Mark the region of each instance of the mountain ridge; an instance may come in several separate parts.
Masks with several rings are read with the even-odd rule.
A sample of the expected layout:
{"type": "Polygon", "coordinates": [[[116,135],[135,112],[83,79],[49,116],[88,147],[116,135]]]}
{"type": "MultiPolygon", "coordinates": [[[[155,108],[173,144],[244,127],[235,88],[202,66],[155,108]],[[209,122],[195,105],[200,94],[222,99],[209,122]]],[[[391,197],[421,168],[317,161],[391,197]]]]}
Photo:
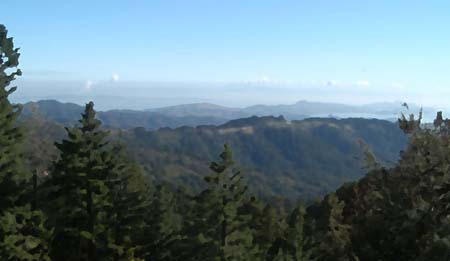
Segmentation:
{"type": "MultiPolygon", "coordinates": [[[[302,120],[289,120],[282,116],[251,117],[238,119],[215,125],[208,124],[195,126],[174,126],[150,130],[142,127],[124,129],[110,128],[107,124],[103,124],[111,133],[113,140],[119,141],[125,145],[131,158],[141,164],[146,174],[159,182],[185,186],[197,191],[201,190],[204,183],[202,178],[209,173],[209,163],[216,159],[224,143],[228,143],[232,148],[236,159],[248,179],[251,190],[259,195],[264,191],[265,196],[282,196],[292,199],[298,198],[311,199],[324,195],[346,182],[357,180],[365,174],[363,168],[364,150],[358,141],[364,141],[381,163],[387,165],[397,161],[400,152],[407,145],[407,138],[396,124],[384,120],[370,119],[344,119],[310,118],[302,120]]],[[[44,154],[29,160],[41,169],[45,169],[58,155],[53,144],[65,136],[64,125],[43,117],[37,113],[23,117],[21,123],[25,125],[29,133],[26,147],[29,155],[33,155],[32,151],[48,151],[44,154]]],[[[103,121],[101,111],[98,117],[103,121]]]]}
{"type": "MultiPolygon", "coordinates": [[[[150,109],[152,110],[139,110],[119,109],[103,111],[98,111],[98,116],[104,123],[108,127],[125,129],[139,127],[143,127],[147,129],[155,129],[167,127],[174,128],[185,126],[214,125],[220,125],[232,120],[254,116],[278,116],[282,115],[286,120],[300,120],[308,118],[324,117],[329,118],[375,118],[396,121],[402,109],[401,103],[380,103],[358,106],[354,106],[336,103],[331,103],[313,102],[301,100],[294,104],[288,105],[256,105],[243,108],[235,108],[218,105],[210,103],[198,103],[186,104],[150,109]]],[[[62,124],[69,125],[76,123],[83,110],[83,106],[72,103],[64,103],[54,100],[43,100],[35,102],[24,103],[23,116],[30,116],[34,114],[38,114],[45,118],[62,124]]],[[[430,107],[423,112],[431,115],[435,112],[430,107]]],[[[410,105],[413,111],[419,110],[416,105],[410,105]]]]}

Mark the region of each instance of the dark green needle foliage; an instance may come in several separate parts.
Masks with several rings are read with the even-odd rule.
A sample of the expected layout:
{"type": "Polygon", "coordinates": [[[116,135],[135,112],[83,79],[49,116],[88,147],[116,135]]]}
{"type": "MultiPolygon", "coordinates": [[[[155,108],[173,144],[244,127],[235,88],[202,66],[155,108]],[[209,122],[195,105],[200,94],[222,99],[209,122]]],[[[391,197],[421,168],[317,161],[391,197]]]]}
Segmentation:
{"type": "Polygon", "coordinates": [[[179,242],[183,237],[181,230],[183,225],[183,218],[187,218],[187,216],[180,213],[178,200],[177,200],[173,191],[165,185],[159,185],[156,189],[153,199],[146,213],[145,221],[147,225],[144,231],[144,236],[142,241],[144,242],[143,255],[139,255],[149,260],[176,260],[180,255],[177,250],[179,242]]]}
{"type": "Polygon", "coordinates": [[[6,28],[0,24],[0,204],[0,210],[2,211],[14,205],[22,189],[21,184],[27,179],[21,160],[21,143],[23,139],[23,130],[16,125],[16,121],[22,106],[11,104],[8,98],[17,88],[9,85],[16,77],[21,75],[20,69],[15,69],[18,65],[19,49],[14,47],[13,43],[13,39],[8,37],[6,28]],[[13,70],[10,74],[7,72],[13,70]]]}
{"type": "Polygon", "coordinates": [[[262,205],[260,201],[256,199],[246,204],[246,209],[250,209],[249,213],[252,218],[250,223],[253,233],[253,242],[259,249],[258,254],[259,259],[267,259],[271,260],[278,253],[278,249],[283,246],[281,244],[287,224],[274,207],[268,204],[262,205]]]}
{"type": "Polygon", "coordinates": [[[110,204],[107,209],[107,218],[105,221],[110,231],[108,234],[112,237],[113,244],[108,245],[113,251],[115,260],[133,260],[139,251],[143,246],[139,244],[140,232],[146,227],[145,218],[152,213],[148,212],[151,195],[150,190],[139,166],[133,163],[127,158],[125,149],[120,145],[116,144],[112,149],[112,160],[108,160],[109,166],[108,168],[110,172],[107,176],[106,184],[108,188],[108,200],[110,204]]]}
{"type": "Polygon", "coordinates": [[[56,145],[60,152],[60,158],[54,163],[54,169],[48,182],[50,189],[48,196],[48,205],[50,209],[52,224],[55,229],[52,245],[52,257],[56,260],[100,260],[100,255],[109,256],[108,247],[115,243],[109,236],[109,228],[105,226],[108,218],[107,211],[111,206],[111,202],[108,200],[109,192],[107,184],[108,175],[112,173],[111,166],[111,152],[105,149],[107,133],[100,129],[100,121],[95,118],[94,104],[91,102],[86,104],[85,111],[80,121],[80,125],[72,128],[67,128],[67,138],[56,145]]]}
{"type": "Polygon", "coordinates": [[[196,213],[194,242],[195,256],[196,260],[252,260],[258,252],[253,242],[253,234],[249,224],[250,216],[243,211],[243,206],[249,199],[247,192],[247,186],[244,184],[242,174],[234,166],[231,150],[228,145],[224,145],[224,150],[220,155],[220,161],[211,163],[212,174],[204,177],[209,187],[198,196],[196,213]]]}
{"type": "Polygon", "coordinates": [[[289,247],[290,253],[294,260],[299,261],[305,261],[310,260],[310,256],[313,250],[306,250],[305,248],[307,241],[304,231],[305,221],[305,210],[302,206],[295,208],[292,212],[288,217],[288,227],[286,239],[289,247]]]}
{"type": "Polygon", "coordinates": [[[21,71],[17,67],[19,63],[19,49],[14,47],[13,39],[7,36],[7,31],[5,27],[0,24],[0,257],[4,260],[48,260],[47,251],[47,240],[50,233],[42,226],[45,219],[41,211],[32,209],[31,205],[26,201],[30,175],[25,170],[23,163],[22,152],[23,130],[17,127],[16,120],[22,108],[18,105],[11,104],[8,98],[17,88],[9,85],[16,77],[21,75],[21,71]]]}
{"type": "Polygon", "coordinates": [[[352,253],[351,246],[351,226],[345,223],[343,213],[345,203],[339,200],[335,194],[331,194],[326,196],[320,204],[314,205],[309,207],[305,230],[306,235],[311,238],[307,245],[306,249],[312,251],[311,258],[315,260],[343,260],[354,261],[359,259],[352,253]]]}
{"type": "MultiPolygon", "coordinates": [[[[347,248],[348,252],[364,260],[449,260],[450,256],[449,238],[450,208],[449,202],[450,180],[450,142],[447,130],[449,121],[443,119],[442,114],[438,113],[435,123],[434,128],[423,128],[419,121],[410,116],[409,122],[404,116],[399,125],[410,137],[410,143],[408,149],[402,153],[400,161],[396,167],[389,169],[381,168],[370,171],[361,181],[342,186],[336,193],[340,201],[344,203],[344,207],[341,212],[342,218],[337,219],[339,225],[350,226],[351,251],[347,248]]],[[[308,212],[313,213],[312,207],[308,212]]]]}
{"type": "Polygon", "coordinates": [[[44,227],[45,216],[43,215],[42,211],[32,210],[30,204],[11,208],[3,212],[0,218],[0,228],[2,240],[0,243],[0,257],[4,260],[50,260],[48,253],[48,242],[51,236],[51,231],[44,227]]]}

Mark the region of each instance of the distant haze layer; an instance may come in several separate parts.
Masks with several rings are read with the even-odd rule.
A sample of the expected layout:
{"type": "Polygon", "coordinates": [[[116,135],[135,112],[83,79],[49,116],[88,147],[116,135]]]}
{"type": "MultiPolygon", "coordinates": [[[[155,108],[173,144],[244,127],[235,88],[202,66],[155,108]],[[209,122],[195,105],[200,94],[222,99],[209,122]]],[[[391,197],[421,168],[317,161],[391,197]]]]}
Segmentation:
{"type": "Polygon", "coordinates": [[[440,110],[445,109],[443,104],[425,95],[414,94],[398,88],[394,89],[348,86],[335,86],[330,84],[312,83],[308,84],[294,83],[272,82],[268,80],[257,82],[212,83],[204,82],[132,82],[122,81],[118,77],[103,81],[40,81],[18,80],[15,84],[19,87],[12,97],[13,101],[23,103],[34,101],[51,99],[79,104],[83,104],[90,100],[96,102],[96,108],[101,110],[122,109],[142,110],[182,104],[199,103],[211,103],[229,107],[246,107],[258,104],[274,105],[283,104],[293,104],[300,100],[317,101],[327,103],[336,103],[354,105],[361,105],[373,103],[395,103],[397,107],[403,102],[414,103],[420,106],[432,107],[440,110]]]}

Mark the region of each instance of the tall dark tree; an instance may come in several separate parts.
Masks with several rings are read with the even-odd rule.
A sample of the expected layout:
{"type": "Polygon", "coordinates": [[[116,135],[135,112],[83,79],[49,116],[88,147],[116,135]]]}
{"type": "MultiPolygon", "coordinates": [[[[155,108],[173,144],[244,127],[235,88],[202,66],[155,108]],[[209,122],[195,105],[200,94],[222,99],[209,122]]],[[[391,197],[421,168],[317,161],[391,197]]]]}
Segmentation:
{"type": "MultiPolygon", "coordinates": [[[[325,197],[323,201],[319,204],[313,205],[307,208],[308,214],[305,229],[305,233],[311,240],[307,242],[305,249],[312,252],[311,259],[316,260],[328,260],[357,261],[360,259],[352,252],[351,235],[351,226],[345,223],[343,213],[345,203],[338,198],[333,192],[325,197]]],[[[299,248],[297,252],[301,250],[299,248]]]]}
{"type": "Polygon", "coordinates": [[[23,137],[23,133],[21,129],[17,127],[16,120],[21,110],[21,106],[17,105],[11,104],[8,98],[17,88],[9,86],[16,77],[21,75],[21,71],[17,67],[19,63],[19,49],[14,47],[13,39],[7,36],[7,32],[6,27],[0,24],[0,257],[4,260],[48,260],[46,239],[50,234],[42,225],[45,219],[41,211],[32,209],[31,204],[27,203],[25,192],[29,191],[28,187],[30,175],[24,170],[21,148],[23,137]]]}
{"type": "Polygon", "coordinates": [[[311,253],[313,252],[313,249],[306,250],[305,247],[307,243],[307,239],[304,232],[305,222],[305,209],[301,206],[294,209],[290,214],[287,221],[288,223],[287,238],[287,242],[291,251],[291,255],[295,261],[303,261],[310,260],[311,253]]]}
{"type": "Polygon", "coordinates": [[[78,127],[66,128],[68,139],[56,144],[60,152],[60,157],[54,164],[54,170],[48,182],[50,189],[48,206],[55,232],[52,245],[52,258],[59,260],[98,260],[105,259],[110,254],[108,248],[115,243],[109,234],[110,230],[105,225],[107,221],[106,211],[111,205],[108,196],[107,178],[111,171],[111,164],[112,154],[105,148],[107,132],[100,129],[100,121],[95,118],[94,104],[90,102],[86,106],[78,127]]]}
{"type": "Polygon", "coordinates": [[[253,234],[249,225],[250,216],[244,213],[242,209],[245,203],[249,198],[247,191],[247,187],[243,182],[243,178],[239,170],[234,167],[231,150],[228,145],[224,145],[224,150],[220,155],[220,162],[212,162],[210,168],[214,172],[205,178],[208,184],[208,188],[199,195],[197,200],[198,206],[196,210],[196,220],[197,236],[194,238],[197,240],[195,249],[197,249],[196,258],[206,260],[253,260],[258,252],[253,243],[253,234]]]}
{"type": "Polygon", "coordinates": [[[180,258],[180,251],[176,248],[180,247],[179,242],[182,238],[182,232],[183,218],[188,218],[190,217],[180,212],[178,205],[178,201],[174,192],[170,188],[165,185],[159,185],[156,189],[150,206],[146,212],[146,218],[145,216],[146,225],[143,237],[144,246],[143,251],[146,260],[176,260],[180,258]]]}
{"type": "MultiPolygon", "coordinates": [[[[285,234],[283,234],[274,239],[272,245],[266,255],[266,260],[290,260],[295,261],[318,260],[323,260],[316,257],[312,259],[312,254],[315,254],[319,248],[310,244],[310,241],[304,232],[305,226],[305,218],[306,214],[305,210],[301,205],[292,211],[286,218],[286,228],[279,230],[285,234]]],[[[264,232],[264,229],[260,230],[264,232]]]]}
{"type": "Polygon", "coordinates": [[[262,260],[272,260],[276,254],[278,255],[279,250],[282,246],[286,223],[274,207],[269,204],[264,205],[260,200],[253,198],[253,200],[245,204],[245,210],[251,215],[251,220],[249,223],[253,233],[253,243],[258,249],[258,258],[262,260]]]}
{"type": "Polygon", "coordinates": [[[21,110],[21,106],[16,104],[11,104],[8,98],[17,88],[16,86],[10,86],[11,82],[15,80],[16,76],[22,75],[20,69],[15,69],[19,64],[18,60],[20,55],[18,48],[14,48],[13,39],[8,37],[6,28],[0,24],[0,136],[0,183],[0,212],[15,205],[16,201],[20,195],[22,187],[21,183],[25,181],[27,177],[21,159],[21,143],[23,139],[23,130],[17,126],[16,122],[21,110]],[[16,70],[8,73],[9,70],[16,70]]]}
{"type": "MultiPolygon", "coordinates": [[[[109,169],[111,170],[107,178],[108,198],[110,205],[108,209],[107,223],[111,231],[112,239],[114,243],[114,260],[132,260],[137,257],[138,253],[142,253],[144,242],[140,241],[141,233],[138,232],[145,230],[146,226],[145,219],[152,214],[149,210],[150,209],[151,191],[148,184],[143,175],[140,167],[127,158],[125,150],[121,145],[116,144],[112,149],[113,156],[113,160],[109,161],[110,165],[109,169]]],[[[153,223],[149,225],[153,228],[153,223]]]]}

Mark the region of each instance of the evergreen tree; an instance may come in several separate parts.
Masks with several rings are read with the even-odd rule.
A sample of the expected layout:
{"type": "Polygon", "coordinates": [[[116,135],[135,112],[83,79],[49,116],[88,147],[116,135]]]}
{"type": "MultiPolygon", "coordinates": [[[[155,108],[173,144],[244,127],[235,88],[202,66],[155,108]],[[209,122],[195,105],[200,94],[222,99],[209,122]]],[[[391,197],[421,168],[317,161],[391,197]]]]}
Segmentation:
{"type": "Polygon", "coordinates": [[[17,88],[9,86],[16,77],[21,75],[21,71],[17,69],[19,56],[18,48],[14,48],[13,39],[8,37],[6,28],[0,24],[0,257],[4,260],[48,260],[47,249],[47,240],[50,232],[43,227],[43,222],[46,220],[41,211],[32,209],[31,205],[26,201],[29,181],[30,175],[24,170],[21,149],[23,134],[21,129],[17,127],[16,120],[21,110],[21,106],[17,105],[11,104],[8,98],[17,88]]]}
{"type": "MultiPolygon", "coordinates": [[[[311,252],[311,259],[316,260],[329,260],[356,261],[360,259],[352,252],[351,237],[351,226],[344,222],[343,212],[345,203],[338,198],[333,192],[325,197],[323,201],[319,204],[310,206],[307,210],[308,212],[305,230],[305,234],[312,239],[306,243],[306,250],[311,252]]],[[[299,244],[299,238],[297,238],[295,244],[299,244]]],[[[301,253],[299,247],[295,253],[301,253]]]]}
{"type": "Polygon", "coordinates": [[[262,260],[272,260],[274,256],[279,254],[280,248],[283,248],[285,243],[284,234],[286,228],[286,224],[281,214],[277,213],[277,210],[269,204],[264,205],[258,200],[256,199],[246,204],[246,208],[251,207],[252,211],[249,212],[252,218],[250,223],[253,233],[253,244],[258,246],[258,258],[262,260]]]}
{"type": "Polygon", "coordinates": [[[197,234],[195,238],[197,242],[192,246],[196,253],[195,259],[204,260],[250,260],[254,259],[257,252],[253,244],[252,232],[249,225],[250,217],[244,213],[243,208],[244,204],[248,201],[247,186],[243,185],[242,176],[239,170],[233,167],[232,153],[228,145],[224,145],[224,150],[220,156],[221,160],[218,162],[212,162],[210,168],[214,174],[204,177],[209,186],[197,198],[198,205],[196,209],[196,221],[195,223],[197,234]]]}
{"type": "Polygon", "coordinates": [[[18,87],[10,87],[11,82],[17,77],[21,75],[20,68],[8,74],[8,70],[18,67],[19,49],[14,47],[12,38],[8,38],[6,28],[0,24],[0,176],[0,212],[14,206],[21,193],[21,185],[27,178],[23,166],[20,148],[23,137],[23,131],[16,124],[16,120],[20,113],[21,109],[20,105],[11,104],[8,98],[18,87]]]}
{"type": "Polygon", "coordinates": [[[304,232],[305,220],[305,209],[302,207],[296,207],[288,217],[288,222],[287,241],[290,248],[295,261],[303,261],[310,260],[312,250],[306,251],[305,247],[307,240],[304,232]]]}
{"type": "Polygon", "coordinates": [[[60,152],[60,157],[54,164],[54,170],[48,182],[50,188],[48,205],[55,231],[52,244],[52,258],[58,260],[103,260],[112,255],[109,248],[114,242],[109,233],[106,211],[111,205],[107,183],[108,176],[111,172],[111,152],[105,149],[107,133],[100,129],[100,121],[95,118],[94,104],[90,102],[86,106],[78,127],[66,128],[68,139],[56,144],[60,152]]]}
{"type": "Polygon", "coordinates": [[[182,218],[189,218],[185,215],[181,215],[178,209],[178,203],[174,193],[166,185],[161,185],[157,187],[145,219],[147,225],[144,231],[143,239],[144,245],[144,251],[146,260],[175,260],[179,258],[178,241],[182,239],[181,231],[183,222],[182,218]]]}
{"type": "Polygon", "coordinates": [[[150,200],[150,192],[146,181],[139,166],[130,162],[125,155],[124,147],[117,145],[112,148],[113,160],[108,161],[110,172],[107,177],[108,197],[110,204],[107,213],[107,221],[114,244],[109,246],[114,250],[114,260],[134,260],[138,252],[143,246],[139,244],[139,235],[138,231],[142,231],[145,227],[145,219],[147,215],[152,215],[148,211],[150,200]]]}
{"type": "Polygon", "coordinates": [[[314,247],[306,250],[307,242],[306,237],[304,232],[305,222],[305,211],[303,207],[298,207],[291,212],[287,218],[287,223],[288,227],[281,230],[284,234],[279,236],[278,238],[273,241],[272,245],[267,253],[266,260],[289,260],[302,261],[311,260],[311,254],[313,253],[314,247]]]}

